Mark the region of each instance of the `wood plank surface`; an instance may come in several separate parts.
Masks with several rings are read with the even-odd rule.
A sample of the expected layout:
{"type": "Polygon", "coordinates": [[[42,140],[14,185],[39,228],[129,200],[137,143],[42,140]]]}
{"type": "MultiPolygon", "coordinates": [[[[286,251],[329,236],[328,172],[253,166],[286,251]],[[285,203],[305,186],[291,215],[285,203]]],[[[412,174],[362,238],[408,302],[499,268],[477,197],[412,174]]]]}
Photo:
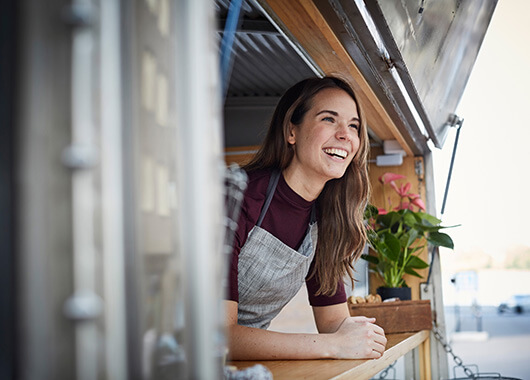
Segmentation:
{"type": "Polygon", "coordinates": [[[388,341],[386,351],[380,359],[364,360],[290,360],[266,361],[232,361],[227,364],[235,366],[239,369],[247,368],[256,364],[262,364],[272,372],[274,380],[291,379],[355,379],[359,380],[368,379],[384,369],[393,362],[425,341],[429,336],[429,330],[425,330],[415,333],[387,334],[388,341]]]}

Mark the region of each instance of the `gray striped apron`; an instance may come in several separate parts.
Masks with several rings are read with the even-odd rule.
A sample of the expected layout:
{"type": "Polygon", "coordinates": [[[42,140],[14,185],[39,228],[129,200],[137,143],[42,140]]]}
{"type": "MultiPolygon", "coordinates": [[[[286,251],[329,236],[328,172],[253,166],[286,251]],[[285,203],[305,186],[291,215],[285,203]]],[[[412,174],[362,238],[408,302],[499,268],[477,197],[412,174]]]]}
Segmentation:
{"type": "Polygon", "coordinates": [[[267,190],[266,199],[257,222],[250,232],[246,242],[240,251],[238,265],[238,289],[239,293],[238,316],[239,325],[267,329],[271,321],[296,294],[304,283],[305,279],[314,256],[317,239],[317,226],[313,210],[307,234],[298,250],[292,249],[270,233],[260,227],[271,202],[281,173],[277,171],[272,173],[267,190]]]}

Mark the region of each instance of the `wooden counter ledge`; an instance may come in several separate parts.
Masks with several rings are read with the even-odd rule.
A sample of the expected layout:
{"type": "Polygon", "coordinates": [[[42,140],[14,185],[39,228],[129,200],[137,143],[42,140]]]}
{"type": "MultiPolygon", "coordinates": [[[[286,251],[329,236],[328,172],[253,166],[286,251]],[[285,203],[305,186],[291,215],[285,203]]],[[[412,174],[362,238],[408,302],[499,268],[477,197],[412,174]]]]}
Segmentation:
{"type": "Polygon", "coordinates": [[[387,348],[383,356],[379,359],[367,360],[295,360],[261,361],[232,361],[227,364],[236,366],[239,370],[259,363],[265,366],[272,372],[274,380],[291,379],[369,379],[373,376],[387,367],[400,357],[412,350],[428,339],[430,331],[424,330],[414,333],[409,333],[387,334],[387,348]]]}

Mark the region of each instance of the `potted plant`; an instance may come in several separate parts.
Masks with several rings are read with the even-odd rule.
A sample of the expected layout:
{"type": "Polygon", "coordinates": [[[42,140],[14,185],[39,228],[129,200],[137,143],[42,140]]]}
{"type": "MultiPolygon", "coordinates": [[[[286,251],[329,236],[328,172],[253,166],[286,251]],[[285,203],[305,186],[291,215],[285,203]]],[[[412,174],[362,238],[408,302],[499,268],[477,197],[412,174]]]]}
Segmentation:
{"type": "Polygon", "coordinates": [[[377,208],[371,204],[367,208],[365,214],[369,244],[372,249],[372,254],[360,256],[369,262],[369,268],[382,280],[384,285],[376,290],[383,299],[398,296],[401,300],[410,299],[410,289],[405,282],[404,275],[406,274],[418,277],[422,277],[416,270],[427,268],[428,264],[418,256],[428,243],[434,246],[453,248],[453,242],[450,236],[439,231],[446,227],[440,226],[441,220],[425,212],[425,206],[419,195],[410,192],[411,183],[397,184],[396,180],[405,179],[402,175],[391,173],[385,173],[378,180],[383,186],[383,193],[385,201],[389,200],[385,208],[377,208]],[[386,198],[385,189],[388,185],[399,195],[399,204],[393,207],[390,201],[390,197],[386,198]]]}

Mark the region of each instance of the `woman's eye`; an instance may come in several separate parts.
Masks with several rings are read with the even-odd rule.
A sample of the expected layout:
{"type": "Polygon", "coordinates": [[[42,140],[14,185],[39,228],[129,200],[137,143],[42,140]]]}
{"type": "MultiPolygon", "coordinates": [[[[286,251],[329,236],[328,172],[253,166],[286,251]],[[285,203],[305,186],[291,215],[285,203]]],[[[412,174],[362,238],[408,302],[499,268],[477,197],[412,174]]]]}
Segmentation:
{"type": "Polygon", "coordinates": [[[334,122],[334,119],[331,117],[325,117],[322,119],[323,121],[334,122]]]}
{"type": "Polygon", "coordinates": [[[351,127],[355,129],[359,129],[359,125],[357,124],[350,124],[349,127],[351,127]]]}

